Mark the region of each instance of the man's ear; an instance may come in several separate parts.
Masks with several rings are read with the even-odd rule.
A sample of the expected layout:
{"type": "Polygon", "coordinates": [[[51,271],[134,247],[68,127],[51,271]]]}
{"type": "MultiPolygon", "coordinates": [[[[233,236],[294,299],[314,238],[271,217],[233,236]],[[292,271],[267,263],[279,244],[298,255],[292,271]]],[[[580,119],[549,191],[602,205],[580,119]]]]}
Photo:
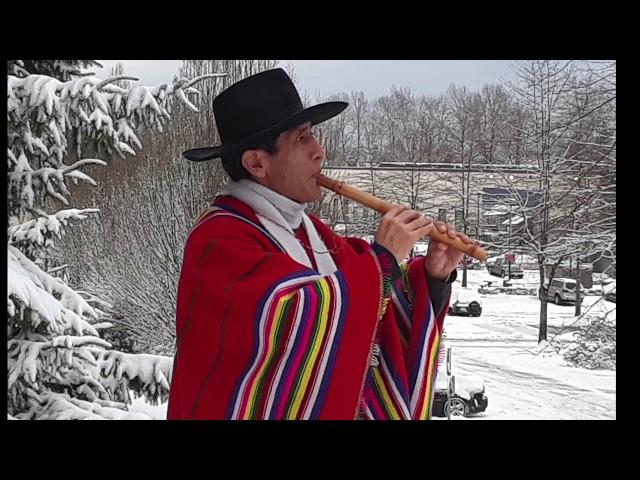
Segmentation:
{"type": "Polygon", "coordinates": [[[241,162],[245,169],[255,178],[264,178],[267,173],[268,162],[263,150],[256,149],[254,150],[246,150],[242,155],[241,162]]]}

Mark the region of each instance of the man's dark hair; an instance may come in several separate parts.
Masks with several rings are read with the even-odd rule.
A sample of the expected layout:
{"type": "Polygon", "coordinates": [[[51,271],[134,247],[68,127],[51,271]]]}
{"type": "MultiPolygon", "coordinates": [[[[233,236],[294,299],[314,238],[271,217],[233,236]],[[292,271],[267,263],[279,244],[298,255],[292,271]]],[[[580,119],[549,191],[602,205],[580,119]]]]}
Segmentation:
{"type": "Polygon", "coordinates": [[[238,181],[242,179],[247,179],[252,178],[250,174],[244,167],[241,162],[242,154],[247,150],[262,149],[273,155],[277,153],[276,141],[278,137],[282,132],[277,132],[259,137],[248,144],[235,151],[231,151],[222,156],[222,165],[225,171],[233,181],[238,181]]]}

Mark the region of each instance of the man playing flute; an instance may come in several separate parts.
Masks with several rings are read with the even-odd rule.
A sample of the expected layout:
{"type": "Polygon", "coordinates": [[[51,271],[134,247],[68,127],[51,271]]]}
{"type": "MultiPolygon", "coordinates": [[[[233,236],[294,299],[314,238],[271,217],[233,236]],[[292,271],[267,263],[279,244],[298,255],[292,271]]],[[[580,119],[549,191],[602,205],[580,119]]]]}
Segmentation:
{"type": "Polygon", "coordinates": [[[341,113],[349,104],[342,102],[327,102],[304,109],[294,84],[282,69],[272,69],[244,79],[224,90],[212,103],[221,145],[185,151],[183,155],[194,162],[220,158],[231,181],[198,220],[187,238],[178,290],[176,328],[176,348],[167,419],[429,419],[442,329],[457,266],[465,254],[445,244],[431,239],[427,255],[402,263],[416,242],[437,229],[470,245],[474,242],[451,225],[437,222],[401,205],[393,208],[381,217],[373,242],[339,236],[317,218],[304,212],[306,205],[322,197],[316,178],[326,156],[311,127],[341,113]]]}

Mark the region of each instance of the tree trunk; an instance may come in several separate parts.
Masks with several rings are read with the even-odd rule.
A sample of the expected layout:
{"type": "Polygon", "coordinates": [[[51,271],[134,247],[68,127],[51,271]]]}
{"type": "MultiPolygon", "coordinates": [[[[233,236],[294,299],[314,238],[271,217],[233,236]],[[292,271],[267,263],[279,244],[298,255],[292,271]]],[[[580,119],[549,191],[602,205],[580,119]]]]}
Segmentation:
{"type": "Polygon", "coordinates": [[[540,304],[540,314],[539,335],[538,342],[547,341],[547,286],[545,286],[544,279],[545,279],[544,264],[539,264],[540,288],[539,292],[540,304]]]}
{"type": "Polygon", "coordinates": [[[581,295],[580,291],[581,287],[580,270],[580,259],[579,254],[576,259],[576,292],[575,301],[576,299],[574,315],[579,317],[581,314],[581,295]]]}

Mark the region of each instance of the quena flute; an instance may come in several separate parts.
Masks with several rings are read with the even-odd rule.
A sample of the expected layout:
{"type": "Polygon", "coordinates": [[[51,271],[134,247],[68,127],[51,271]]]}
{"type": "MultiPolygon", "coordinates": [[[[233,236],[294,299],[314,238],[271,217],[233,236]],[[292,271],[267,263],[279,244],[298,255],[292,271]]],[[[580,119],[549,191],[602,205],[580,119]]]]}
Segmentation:
{"type": "MultiPolygon", "coordinates": [[[[332,191],[339,195],[346,197],[359,203],[366,207],[371,208],[383,214],[389,211],[393,205],[377,197],[346,183],[329,178],[322,174],[318,174],[316,178],[319,185],[332,191]]],[[[472,257],[482,261],[486,258],[487,252],[478,246],[473,244],[466,244],[459,238],[452,239],[445,232],[444,234],[435,229],[428,236],[437,241],[448,244],[452,247],[472,257]]]]}

